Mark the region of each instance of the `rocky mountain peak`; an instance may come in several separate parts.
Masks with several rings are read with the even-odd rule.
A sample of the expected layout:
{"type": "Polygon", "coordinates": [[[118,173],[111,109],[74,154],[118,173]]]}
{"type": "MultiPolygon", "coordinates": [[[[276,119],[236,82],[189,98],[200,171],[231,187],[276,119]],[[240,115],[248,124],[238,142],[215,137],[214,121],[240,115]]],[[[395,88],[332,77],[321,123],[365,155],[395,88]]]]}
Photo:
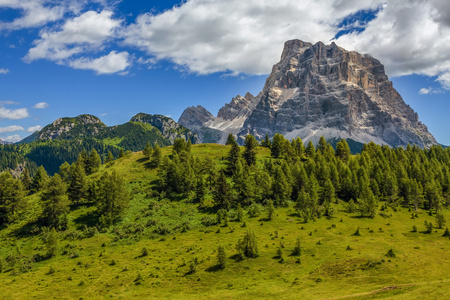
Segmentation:
{"type": "Polygon", "coordinates": [[[199,143],[201,142],[196,134],[193,133],[188,129],[176,122],[172,119],[168,117],[158,114],[154,115],[142,113],[139,113],[131,118],[130,122],[136,122],[147,123],[159,129],[162,135],[166,138],[172,143],[178,138],[182,138],[186,140],[191,140],[192,143],[199,143]]]}
{"type": "Polygon", "coordinates": [[[71,118],[69,117],[59,118],[39,131],[33,134],[33,139],[44,139],[68,139],[76,137],[92,136],[97,134],[100,130],[107,127],[100,119],[92,115],[86,114],[71,118]]]}
{"type": "Polygon", "coordinates": [[[385,73],[384,66],[376,59],[369,55],[343,49],[333,42],[329,45],[319,42],[313,44],[299,40],[290,40],[285,43],[279,62],[274,65],[262,91],[255,97],[249,93],[245,97],[237,96],[219,110],[217,118],[205,121],[192,119],[184,125],[189,128],[195,124],[196,128],[207,128],[221,131],[223,136],[233,132],[241,142],[248,133],[261,140],[267,133],[270,137],[280,132],[290,139],[299,137],[306,142],[311,139],[316,143],[322,134],[326,139],[350,139],[360,143],[367,143],[373,141],[378,144],[386,144],[392,146],[405,146],[409,143],[425,148],[438,143],[428,131],[427,127],[418,120],[418,115],[405,103],[400,95],[395,89],[385,73]]]}
{"type": "Polygon", "coordinates": [[[191,129],[196,128],[196,129],[201,127],[206,123],[214,119],[215,118],[210,112],[200,105],[195,106],[197,107],[193,106],[189,107],[183,111],[183,112],[178,121],[179,124],[183,126],[187,127],[191,129]]]}

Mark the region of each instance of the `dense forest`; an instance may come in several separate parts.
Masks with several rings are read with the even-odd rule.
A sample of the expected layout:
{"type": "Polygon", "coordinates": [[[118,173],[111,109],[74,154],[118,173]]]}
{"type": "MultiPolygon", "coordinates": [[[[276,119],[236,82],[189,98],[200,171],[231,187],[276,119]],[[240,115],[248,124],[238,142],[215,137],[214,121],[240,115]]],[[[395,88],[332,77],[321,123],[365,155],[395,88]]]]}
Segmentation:
{"type": "MultiPolygon", "coordinates": [[[[341,139],[335,151],[322,137],[316,148],[311,141],[305,146],[299,137],[291,142],[278,133],[271,142],[267,137],[260,145],[270,149],[270,158],[257,159],[256,150],[260,146],[253,136],[247,135],[243,147],[239,147],[232,135],[228,137],[227,144],[230,149],[227,155],[217,161],[207,156],[202,158],[191,156],[191,143],[180,139],[175,141],[171,155],[162,156],[159,145],[151,146],[148,142],[143,151],[149,168],[157,169],[157,182],[150,192],[155,193],[161,198],[193,198],[202,206],[213,206],[222,213],[233,208],[251,208],[255,204],[261,204],[267,207],[282,207],[293,206],[305,223],[321,217],[332,217],[334,213],[333,203],[344,201],[349,212],[357,213],[362,217],[376,217],[381,202],[381,212],[387,204],[406,207],[413,213],[419,209],[428,210],[430,215],[435,214],[441,227],[445,222],[441,211],[450,204],[450,150],[437,146],[426,150],[414,146],[393,149],[387,146],[379,146],[372,143],[364,145],[361,154],[353,156],[346,141],[341,139]]],[[[94,204],[97,208],[99,221],[98,225],[112,224],[123,212],[129,199],[118,174],[93,179],[86,176],[96,173],[102,162],[109,163],[115,158],[110,150],[103,160],[99,154],[107,150],[103,147],[97,152],[95,142],[75,143],[68,141],[59,141],[50,145],[31,150],[27,157],[40,161],[53,159],[52,169],[70,153],[80,153],[73,164],[65,162],[58,166],[59,174],[49,177],[44,167],[39,167],[31,180],[28,170],[20,179],[14,179],[7,173],[3,173],[2,195],[8,195],[9,190],[14,190],[14,195],[2,196],[3,226],[11,221],[18,212],[25,194],[41,192],[42,207],[49,201],[60,208],[58,213],[52,208],[53,214],[47,217],[46,225],[65,228],[64,219],[70,207],[75,208],[82,204],[94,204]],[[112,193],[116,188],[122,191],[112,193]],[[68,199],[63,198],[67,193],[68,199]]],[[[124,152],[120,150],[119,157],[125,156],[124,152]]]]}

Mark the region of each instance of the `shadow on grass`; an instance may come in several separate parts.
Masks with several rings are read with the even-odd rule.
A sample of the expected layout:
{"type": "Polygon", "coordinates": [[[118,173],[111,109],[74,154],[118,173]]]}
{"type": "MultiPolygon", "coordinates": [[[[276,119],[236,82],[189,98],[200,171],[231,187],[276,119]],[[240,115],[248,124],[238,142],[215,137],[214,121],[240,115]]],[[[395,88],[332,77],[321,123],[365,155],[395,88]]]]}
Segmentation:
{"type": "Polygon", "coordinates": [[[92,211],[84,214],[73,220],[78,230],[82,230],[86,224],[87,227],[92,227],[97,225],[98,224],[99,216],[97,212],[98,211],[92,211]]]}
{"type": "Polygon", "coordinates": [[[36,231],[40,231],[40,229],[44,226],[45,226],[42,220],[38,219],[39,220],[32,221],[27,223],[21,227],[11,232],[10,235],[16,237],[20,238],[29,237],[35,235],[36,235],[36,231]]]}
{"type": "Polygon", "coordinates": [[[208,272],[216,272],[220,271],[224,269],[224,267],[217,265],[213,265],[215,266],[212,266],[206,269],[205,271],[208,272]]]}

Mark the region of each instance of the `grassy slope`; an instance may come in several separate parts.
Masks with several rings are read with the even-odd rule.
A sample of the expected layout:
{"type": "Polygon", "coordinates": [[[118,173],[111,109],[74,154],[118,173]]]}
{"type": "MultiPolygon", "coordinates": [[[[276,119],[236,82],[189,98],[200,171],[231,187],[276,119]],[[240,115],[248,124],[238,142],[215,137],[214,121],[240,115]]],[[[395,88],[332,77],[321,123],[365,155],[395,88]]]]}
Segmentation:
{"type": "MultiPolygon", "coordinates": [[[[228,227],[213,226],[205,227],[199,222],[207,213],[197,209],[197,205],[184,200],[158,202],[150,197],[150,189],[156,178],[156,171],[147,169],[141,152],[117,160],[111,165],[103,166],[101,171],[114,169],[126,177],[134,196],[122,224],[140,224],[144,226],[143,234],[123,234],[121,239],[111,232],[98,234],[91,238],[70,240],[66,239],[60,242],[61,253],[50,260],[34,263],[30,272],[16,275],[9,269],[0,274],[0,292],[3,299],[36,298],[40,299],[57,298],[149,298],[194,299],[203,298],[226,299],[272,298],[289,299],[295,298],[318,299],[355,295],[354,299],[381,298],[407,299],[444,298],[450,297],[450,239],[442,237],[443,230],[437,229],[431,234],[423,234],[425,220],[434,222],[435,218],[423,212],[414,220],[404,207],[397,212],[388,211],[389,218],[360,219],[344,212],[342,204],[336,205],[337,215],[332,219],[323,218],[311,223],[302,223],[291,208],[278,208],[274,220],[264,221],[265,212],[258,218],[246,218],[246,229],[237,222],[230,222],[228,227]],[[236,254],[235,243],[249,229],[255,231],[258,241],[260,257],[237,262],[231,257],[225,270],[215,270],[217,245],[224,245],[229,258],[236,254]],[[151,218],[172,228],[174,233],[161,237],[153,233],[154,226],[147,225],[151,218]],[[303,251],[300,264],[296,263],[297,258],[289,256],[299,236],[303,251]],[[274,257],[281,241],[284,245],[285,263],[281,264],[274,257]],[[173,229],[177,224],[190,221],[192,229],[185,232],[173,229]],[[198,258],[197,272],[189,275],[189,264],[194,258],[198,258]],[[396,259],[384,256],[392,247],[397,255],[396,259]],[[148,249],[149,255],[140,257],[143,247],[148,249]],[[134,282],[139,273],[143,278],[140,285],[134,282]],[[359,226],[361,237],[351,236],[359,226]],[[419,233],[411,233],[412,225],[418,226],[419,233]],[[149,210],[149,203],[159,203],[149,210]],[[80,255],[75,258],[68,257],[75,253],[80,255]],[[51,267],[56,273],[47,274],[51,267]],[[349,245],[353,250],[346,250],[349,245]]],[[[208,155],[218,158],[225,156],[229,148],[219,145],[194,145],[192,150],[195,155],[208,155]]],[[[24,255],[44,251],[39,237],[23,237],[16,242],[24,255]]],[[[9,234],[24,224],[17,224],[0,233],[1,243],[0,254],[3,258],[16,247],[9,234]]],[[[71,226],[81,228],[89,221],[90,207],[73,211],[69,217],[71,226]]],[[[31,196],[30,203],[34,205],[27,218],[31,218],[39,208],[36,204],[37,196],[31,196]]],[[[260,156],[268,156],[267,149],[261,149],[260,156]]],[[[171,148],[163,148],[163,153],[170,154],[171,148]]],[[[447,221],[450,215],[446,210],[447,221]]]]}

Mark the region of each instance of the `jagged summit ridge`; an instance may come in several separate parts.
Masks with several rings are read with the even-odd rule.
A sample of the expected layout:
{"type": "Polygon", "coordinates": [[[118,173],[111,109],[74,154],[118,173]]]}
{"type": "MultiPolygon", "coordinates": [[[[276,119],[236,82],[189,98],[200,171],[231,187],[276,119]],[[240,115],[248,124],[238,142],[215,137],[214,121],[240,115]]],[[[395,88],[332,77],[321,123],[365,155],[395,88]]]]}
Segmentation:
{"type": "MultiPolygon", "coordinates": [[[[285,43],[280,62],[275,64],[260,94],[247,102],[242,108],[233,102],[243,103],[242,99],[234,99],[221,110],[231,105],[244,114],[235,113],[226,118],[227,122],[237,125],[231,130],[215,127],[223,132],[236,134],[241,140],[247,134],[252,134],[260,140],[267,134],[272,137],[275,133],[281,133],[290,138],[300,137],[305,141],[310,140],[317,141],[322,134],[326,139],[349,138],[362,143],[373,141],[378,144],[386,144],[392,146],[405,146],[409,143],[425,148],[438,143],[428,131],[427,127],[418,120],[418,116],[403,100],[399,93],[394,89],[385,72],[382,64],[370,55],[345,50],[334,43],[327,45],[321,42],[313,44],[297,40],[290,40],[285,43]]],[[[203,123],[204,126],[213,127],[207,123],[203,123]]]]}

